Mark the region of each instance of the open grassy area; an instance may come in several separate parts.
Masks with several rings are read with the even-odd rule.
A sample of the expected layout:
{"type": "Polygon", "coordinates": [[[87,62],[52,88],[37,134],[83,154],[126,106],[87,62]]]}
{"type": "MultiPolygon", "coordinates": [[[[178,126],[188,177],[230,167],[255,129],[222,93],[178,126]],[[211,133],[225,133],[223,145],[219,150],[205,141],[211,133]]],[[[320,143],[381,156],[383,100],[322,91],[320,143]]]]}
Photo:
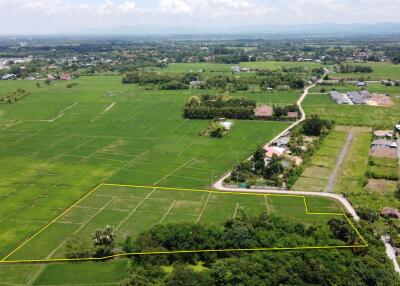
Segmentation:
{"type": "Polygon", "coordinates": [[[293,187],[293,191],[324,191],[336,164],[340,153],[346,141],[347,133],[339,131],[332,131],[323,141],[321,146],[314,154],[311,159],[311,164],[306,168],[293,187]]]}
{"type": "MultiPolygon", "coordinates": [[[[393,195],[396,188],[397,182],[373,180],[368,180],[365,175],[368,169],[371,168],[368,163],[368,155],[370,147],[371,137],[371,133],[355,133],[354,138],[350,146],[348,154],[341,169],[339,178],[335,185],[334,190],[335,192],[346,193],[356,209],[361,207],[373,209],[377,211],[381,210],[384,207],[392,207],[399,208],[400,206],[400,200],[393,195]]],[[[373,159],[385,165],[385,159],[373,159]]],[[[393,166],[391,168],[395,169],[393,166]]]]}
{"type": "MultiPolygon", "coordinates": [[[[168,72],[175,73],[196,72],[201,69],[206,73],[213,73],[230,72],[232,66],[238,66],[244,68],[249,68],[266,69],[275,70],[280,69],[283,67],[289,68],[298,67],[308,68],[310,69],[323,66],[321,64],[312,62],[297,62],[263,61],[257,62],[243,62],[239,64],[229,64],[207,63],[174,63],[170,64],[165,68],[151,67],[147,67],[146,70],[151,71],[155,71],[168,72]]],[[[246,73],[240,73],[240,75],[244,75],[246,73]]]]}
{"type": "MultiPolygon", "coordinates": [[[[363,106],[355,105],[351,106],[347,105],[340,105],[333,101],[328,94],[312,94],[308,95],[304,102],[304,107],[307,115],[318,114],[321,118],[333,120],[338,124],[344,125],[361,126],[366,126],[380,128],[387,128],[392,129],[399,119],[400,109],[400,87],[386,87],[380,84],[369,84],[366,89],[371,92],[382,93],[391,95],[395,106],[390,107],[370,106],[363,106]]],[[[358,87],[349,85],[343,86],[336,85],[338,86],[328,86],[324,87],[329,91],[333,88],[341,92],[354,91],[362,90],[358,87]]],[[[321,85],[313,90],[315,92],[319,92],[321,85]]]]}
{"type": "Polygon", "coordinates": [[[377,62],[355,63],[350,62],[347,64],[353,65],[368,66],[372,67],[373,71],[372,73],[356,73],[352,74],[348,73],[340,73],[332,74],[332,77],[337,78],[353,79],[357,80],[358,78],[362,77],[366,78],[370,80],[375,80],[392,79],[392,80],[396,79],[400,79],[400,65],[396,65],[388,62],[377,62]]]}

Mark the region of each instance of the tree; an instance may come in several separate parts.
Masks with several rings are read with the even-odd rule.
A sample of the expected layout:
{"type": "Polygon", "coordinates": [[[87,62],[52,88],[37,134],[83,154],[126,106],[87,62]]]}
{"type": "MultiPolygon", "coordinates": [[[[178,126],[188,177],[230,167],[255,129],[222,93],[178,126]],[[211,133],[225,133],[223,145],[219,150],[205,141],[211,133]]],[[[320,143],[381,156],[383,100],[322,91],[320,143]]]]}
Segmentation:
{"type": "Polygon", "coordinates": [[[263,148],[263,147],[259,146],[253,155],[252,160],[254,167],[255,172],[258,176],[259,175],[263,174],[265,167],[265,152],[263,148]]]}
{"type": "Polygon", "coordinates": [[[95,256],[97,257],[106,256],[112,254],[113,249],[115,245],[116,234],[114,228],[110,226],[107,225],[104,229],[99,229],[95,231],[92,235],[93,244],[96,248],[96,252],[95,256]]]}
{"type": "Polygon", "coordinates": [[[303,131],[305,135],[312,136],[319,136],[323,133],[324,133],[329,129],[331,128],[332,123],[329,121],[320,119],[318,115],[311,115],[311,118],[306,120],[303,125],[303,131]]]}
{"type": "Polygon", "coordinates": [[[195,271],[189,267],[181,264],[176,264],[171,274],[167,276],[165,283],[166,286],[181,286],[179,285],[185,286],[210,285],[214,285],[213,281],[209,273],[204,271],[200,272],[195,271]]]}
{"type": "Polygon", "coordinates": [[[357,212],[361,219],[362,219],[371,223],[372,223],[378,220],[379,218],[379,213],[371,209],[363,208],[359,208],[358,207],[357,212]]]}
{"type": "Polygon", "coordinates": [[[70,259],[83,258],[91,257],[91,256],[93,252],[93,246],[90,242],[89,240],[81,239],[83,238],[77,236],[73,236],[66,241],[66,257],[70,259]]]}

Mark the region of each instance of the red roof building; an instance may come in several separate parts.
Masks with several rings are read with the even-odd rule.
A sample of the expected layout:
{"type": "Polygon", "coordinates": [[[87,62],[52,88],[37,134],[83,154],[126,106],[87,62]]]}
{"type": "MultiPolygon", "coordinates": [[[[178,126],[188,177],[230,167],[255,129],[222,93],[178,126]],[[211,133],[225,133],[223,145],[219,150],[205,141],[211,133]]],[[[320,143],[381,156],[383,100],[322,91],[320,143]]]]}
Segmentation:
{"type": "Polygon", "coordinates": [[[258,118],[268,118],[272,117],[273,113],[273,108],[266,105],[258,107],[255,110],[255,116],[258,118]]]}

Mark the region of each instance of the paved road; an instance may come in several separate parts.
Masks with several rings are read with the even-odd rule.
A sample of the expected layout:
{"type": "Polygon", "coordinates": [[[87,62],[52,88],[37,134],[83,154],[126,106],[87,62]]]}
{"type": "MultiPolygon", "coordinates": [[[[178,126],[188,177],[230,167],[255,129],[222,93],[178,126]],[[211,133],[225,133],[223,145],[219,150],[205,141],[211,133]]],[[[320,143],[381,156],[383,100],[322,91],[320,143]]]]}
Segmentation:
{"type": "Polygon", "coordinates": [[[349,147],[351,142],[353,139],[353,133],[351,130],[348,134],[346,143],[342,149],[337,161],[334,169],[329,180],[327,187],[326,187],[324,192],[329,193],[331,192],[339,172],[340,168],[341,167],[348,152],[349,147]]]}
{"type": "Polygon", "coordinates": [[[393,248],[388,242],[388,236],[381,236],[381,239],[384,241],[386,249],[386,253],[390,260],[393,262],[395,271],[398,273],[400,273],[400,267],[398,261],[397,261],[395,252],[393,248]]]}
{"type": "Polygon", "coordinates": [[[330,198],[335,200],[339,202],[348,213],[357,221],[360,219],[356,212],[348,200],[341,195],[337,194],[326,193],[318,192],[308,192],[290,191],[286,190],[266,189],[248,189],[234,188],[226,187],[222,185],[222,181],[218,181],[218,182],[214,184],[214,188],[221,191],[237,192],[246,193],[272,194],[280,194],[299,195],[312,196],[330,198]]]}

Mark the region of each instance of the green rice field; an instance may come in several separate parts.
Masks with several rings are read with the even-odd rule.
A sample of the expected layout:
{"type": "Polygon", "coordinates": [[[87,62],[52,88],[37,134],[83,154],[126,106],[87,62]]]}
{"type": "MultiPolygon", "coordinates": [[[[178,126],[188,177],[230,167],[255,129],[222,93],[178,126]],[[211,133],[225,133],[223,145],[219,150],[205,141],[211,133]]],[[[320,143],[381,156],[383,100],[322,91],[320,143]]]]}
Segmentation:
{"type": "MultiPolygon", "coordinates": [[[[67,88],[68,82],[55,81],[49,87],[43,84],[38,88],[35,81],[0,81],[0,95],[21,88],[25,89],[30,94],[15,104],[0,104],[0,230],[0,257],[4,257],[62,213],[100,183],[106,183],[206,189],[219,177],[231,169],[234,164],[247,158],[257,147],[268,141],[289,125],[284,122],[236,121],[231,131],[223,139],[213,139],[199,136],[199,132],[207,126],[208,121],[186,120],[182,119],[182,106],[196,90],[175,91],[141,90],[135,85],[123,85],[119,76],[80,77],[77,87],[67,88]]],[[[124,199],[101,197],[98,193],[83,203],[83,208],[75,208],[46,230],[39,241],[31,241],[28,248],[14,253],[15,257],[50,257],[63,255],[61,243],[85,223],[81,230],[86,233],[107,223],[116,225],[122,222],[138,203],[141,197],[124,199]],[[94,216],[110,199],[110,205],[94,216]]],[[[128,259],[99,263],[35,265],[0,265],[0,285],[102,285],[118,285],[122,278],[128,275],[128,259]],[[63,273],[62,282],[59,273],[63,273]]],[[[191,201],[174,205],[162,222],[192,220],[196,221],[204,201],[204,195],[196,198],[184,198],[190,194],[156,193],[151,196],[152,200],[141,205],[141,211],[147,212],[146,218],[134,221],[128,220],[121,225],[121,238],[128,234],[137,235],[138,231],[160,221],[173,201],[191,201]]],[[[229,199],[221,207],[212,200],[199,221],[206,223],[219,223],[222,219],[233,215],[238,202],[229,199]]],[[[270,211],[296,218],[305,218],[302,203],[292,199],[274,199],[270,203],[270,211]]],[[[259,100],[273,104],[292,103],[299,97],[294,93],[279,93],[259,100]]],[[[339,209],[337,203],[324,199],[310,199],[310,209],[339,209]]],[[[250,211],[266,210],[265,205],[254,204],[249,207],[250,211]]]]}
{"type": "MultiPolygon", "coordinates": [[[[183,222],[222,226],[227,219],[235,217],[239,211],[243,210],[250,215],[258,215],[265,212],[309,225],[314,224],[325,223],[336,215],[315,215],[306,213],[303,197],[299,196],[223,193],[212,191],[169,189],[150,187],[149,188],[130,186],[101,185],[57,219],[44,230],[12,254],[5,260],[60,259],[65,258],[66,251],[65,242],[69,237],[74,236],[84,239],[90,239],[92,233],[97,229],[110,225],[115,227],[118,238],[117,245],[122,244],[127,236],[135,238],[142,232],[157,224],[183,222]]],[[[307,198],[307,207],[310,212],[325,213],[344,213],[340,205],[335,201],[316,198],[307,198]]],[[[277,245],[272,247],[285,247],[277,245]]]]}

